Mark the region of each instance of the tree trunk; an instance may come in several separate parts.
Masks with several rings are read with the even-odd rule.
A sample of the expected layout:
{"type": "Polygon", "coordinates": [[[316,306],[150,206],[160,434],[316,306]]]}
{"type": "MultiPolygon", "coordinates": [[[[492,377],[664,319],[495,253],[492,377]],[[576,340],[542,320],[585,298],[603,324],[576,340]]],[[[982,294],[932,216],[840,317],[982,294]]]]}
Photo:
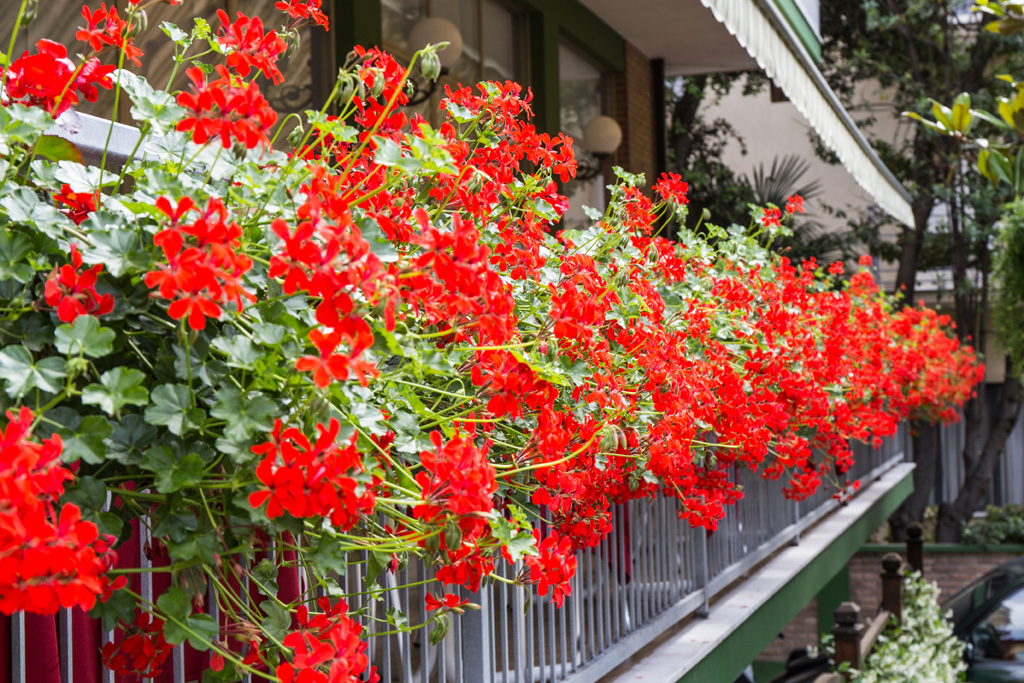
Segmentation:
{"type": "Polygon", "coordinates": [[[685,173],[693,142],[692,133],[692,128],[704,97],[708,79],[707,75],[692,76],[692,83],[687,83],[685,92],[675,103],[673,107],[670,133],[675,167],[678,172],[685,173]]]}
{"type": "Polygon", "coordinates": [[[892,542],[904,542],[906,538],[906,527],[913,522],[922,522],[929,498],[935,483],[939,457],[939,426],[919,421],[913,423],[912,445],[915,468],[913,475],[914,491],[889,518],[892,542]]]}
{"type": "MultiPolygon", "coordinates": [[[[915,305],[915,294],[916,278],[920,256],[935,200],[933,193],[922,190],[912,201],[912,211],[914,218],[914,227],[905,231],[898,265],[898,269],[895,283],[895,294],[904,294],[903,305],[915,305]]],[[[921,144],[922,154],[926,146],[921,144]]],[[[915,140],[915,148],[920,147],[915,140]]]]}
{"type": "Polygon", "coordinates": [[[940,505],[936,538],[937,542],[948,543],[958,542],[963,524],[968,520],[986,495],[996,463],[1018,419],[1021,407],[1021,380],[1008,363],[1006,380],[1001,390],[994,423],[988,426],[987,411],[983,405],[986,400],[984,393],[971,401],[965,411],[966,433],[964,454],[965,480],[956,499],[950,503],[940,505]]]}

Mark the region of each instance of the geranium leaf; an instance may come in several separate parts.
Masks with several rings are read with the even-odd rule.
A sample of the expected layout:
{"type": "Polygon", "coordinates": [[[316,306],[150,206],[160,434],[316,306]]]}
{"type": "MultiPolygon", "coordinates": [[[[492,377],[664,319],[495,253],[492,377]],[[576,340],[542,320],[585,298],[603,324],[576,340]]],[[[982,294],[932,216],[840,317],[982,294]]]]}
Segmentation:
{"type": "Polygon", "coordinates": [[[72,161],[80,164],[84,163],[80,150],[70,141],[55,135],[42,135],[38,139],[33,148],[34,154],[54,162],[65,160],[72,161]]]}
{"type": "Polygon", "coordinates": [[[55,333],[55,344],[59,352],[69,355],[83,355],[94,358],[106,356],[114,350],[112,344],[115,338],[115,334],[113,330],[101,326],[99,321],[96,317],[89,315],[79,315],[71,325],[65,324],[58,327],[55,333]]]}
{"type": "Polygon", "coordinates": [[[216,392],[217,401],[210,411],[211,416],[226,421],[225,435],[229,438],[238,441],[246,439],[256,432],[268,432],[273,429],[273,418],[277,411],[277,406],[271,399],[255,391],[244,397],[236,387],[224,386],[216,392]]]}
{"type": "Polygon", "coordinates": [[[38,362],[34,361],[28,349],[21,345],[7,346],[0,353],[0,377],[5,382],[7,395],[15,399],[21,398],[34,388],[53,393],[58,392],[66,374],[64,359],[52,357],[42,359],[38,362]]]}
{"type": "Polygon", "coordinates": [[[155,476],[155,483],[157,491],[161,493],[173,493],[185,487],[199,483],[202,479],[204,474],[204,463],[200,455],[196,453],[188,453],[178,459],[172,450],[164,446],[160,446],[148,449],[145,456],[140,464],[140,468],[153,472],[155,476]]]}
{"type": "Polygon", "coordinates": [[[25,258],[31,251],[33,247],[32,243],[24,234],[5,230],[0,232],[0,280],[13,279],[22,283],[28,282],[35,272],[32,266],[25,258]]]}
{"type": "Polygon", "coordinates": [[[124,405],[146,405],[149,401],[147,389],[142,384],[146,377],[140,370],[117,367],[101,375],[99,384],[94,383],[87,386],[83,389],[82,402],[88,405],[97,405],[109,415],[115,415],[124,405]]]}
{"type": "Polygon", "coordinates": [[[71,463],[80,459],[91,464],[100,464],[106,456],[106,441],[113,432],[113,426],[105,417],[92,415],[83,418],[79,424],[73,429],[66,428],[57,430],[63,441],[64,449],[61,458],[66,462],[71,463]]]}
{"type": "Polygon", "coordinates": [[[201,409],[192,408],[190,394],[187,386],[181,385],[164,384],[155,388],[151,394],[152,403],[145,411],[146,418],[152,425],[165,426],[176,436],[180,436],[198,426],[202,421],[204,414],[201,409]]]}

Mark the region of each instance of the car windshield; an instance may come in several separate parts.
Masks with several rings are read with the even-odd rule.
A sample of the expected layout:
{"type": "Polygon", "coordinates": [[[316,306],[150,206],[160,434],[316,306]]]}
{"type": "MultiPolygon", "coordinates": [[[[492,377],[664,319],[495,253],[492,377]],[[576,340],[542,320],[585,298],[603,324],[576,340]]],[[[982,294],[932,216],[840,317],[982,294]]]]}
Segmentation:
{"type": "Polygon", "coordinates": [[[952,621],[955,625],[959,625],[976,609],[982,606],[987,600],[1003,591],[1010,581],[1010,577],[1003,573],[997,574],[985,577],[974,584],[963,589],[943,605],[944,610],[952,610],[952,621]]]}

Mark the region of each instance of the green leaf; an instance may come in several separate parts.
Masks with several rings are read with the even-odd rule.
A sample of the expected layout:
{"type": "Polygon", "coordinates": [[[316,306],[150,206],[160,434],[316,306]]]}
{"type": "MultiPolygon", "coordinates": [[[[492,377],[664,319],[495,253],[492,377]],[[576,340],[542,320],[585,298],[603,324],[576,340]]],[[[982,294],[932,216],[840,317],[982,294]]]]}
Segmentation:
{"type": "Polygon", "coordinates": [[[285,336],[287,329],[285,326],[272,323],[257,323],[252,326],[254,335],[257,341],[261,344],[269,346],[275,346],[281,343],[285,336]]]}
{"type": "Polygon", "coordinates": [[[215,348],[227,354],[229,359],[227,364],[232,367],[247,369],[253,369],[255,362],[266,354],[255,346],[251,340],[243,335],[236,335],[232,337],[223,336],[215,338],[211,345],[215,348]]]}
{"type": "Polygon", "coordinates": [[[339,540],[325,533],[320,538],[316,545],[308,550],[305,558],[310,561],[317,570],[318,575],[322,576],[332,573],[344,575],[347,565],[347,554],[341,547],[339,540]]]}
{"type": "Polygon", "coordinates": [[[282,640],[291,628],[291,615],[274,600],[268,599],[260,603],[260,609],[267,615],[263,622],[262,626],[265,632],[272,638],[278,641],[282,640]]]}
{"type": "Polygon", "coordinates": [[[188,534],[181,542],[167,541],[168,555],[174,560],[183,562],[198,558],[209,564],[214,564],[216,560],[216,538],[212,531],[202,534],[188,534]]]}
{"type": "Polygon", "coordinates": [[[38,139],[33,149],[35,155],[42,157],[54,162],[65,160],[72,161],[79,164],[84,164],[82,155],[79,149],[70,141],[55,135],[42,135],[38,139]]]}
{"type": "Polygon", "coordinates": [[[137,248],[139,244],[138,232],[126,228],[107,231],[97,231],[90,234],[95,246],[83,254],[83,260],[89,264],[102,263],[110,274],[114,277],[119,277],[128,272],[140,272],[148,270],[152,261],[148,252],[137,248]]]}
{"type": "Polygon", "coordinates": [[[66,375],[64,359],[53,357],[44,358],[37,362],[33,360],[31,353],[23,345],[7,346],[0,351],[0,378],[3,378],[8,396],[15,399],[21,398],[34,388],[51,393],[58,393],[66,375]]]}
{"type": "Polygon", "coordinates": [[[176,25],[169,21],[165,21],[160,24],[161,30],[174,42],[187,48],[191,43],[191,41],[188,33],[181,29],[176,25]]]}
{"type": "Polygon", "coordinates": [[[22,283],[28,282],[32,277],[35,271],[32,265],[26,260],[26,256],[32,251],[33,246],[31,241],[23,234],[3,229],[0,233],[0,280],[12,279],[22,283]]]}
{"type": "Polygon", "coordinates": [[[204,475],[204,463],[201,456],[196,453],[188,453],[178,459],[171,449],[165,446],[159,446],[148,449],[145,456],[140,464],[140,468],[153,472],[156,488],[159,493],[173,493],[187,486],[195,485],[201,481],[204,475]]]}
{"type": "Polygon", "coordinates": [[[113,432],[113,426],[105,417],[92,415],[84,418],[74,429],[66,428],[57,430],[63,441],[63,449],[62,458],[66,463],[74,462],[80,459],[90,464],[101,464],[106,456],[107,447],[106,442],[113,432]]]}
{"type": "Polygon", "coordinates": [[[128,414],[121,419],[109,441],[107,457],[123,464],[138,464],[142,459],[145,449],[151,445],[158,435],[157,429],[145,422],[142,416],[137,414],[128,414]]]}
{"type": "Polygon", "coordinates": [[[139,370],[117,367],[101,375],[99,384],[93,383],[83,388],[82,403],[89,405],[97,405],[109,415],[115,415],[124,405],[137,405],[142,406],[148,403],[148,391],[142,384],[145,380],[145,374],[139,370]]]}
{"type": "Polygon", "coordinates": [[[117,184],[118,180],[117,174],[107,173],[102,175],[98,167],[88,166],[70,161],[58,161],[58,169],[55,175],[58,181],[68,184],[74,192],[85,193],[95,193],[101,186],[105,187],[117,184]]]}
{"type": "Polygon", "coordinates": [[[65,229],[74,227],[73,223],[53,206],[40,200],[30,188],[21,187],[0,199],[0,205],[7,210],[8,216],[12,222],[32,226],[49,237],[56,239],[64,236],[65,229]]]}
{"type": "Polygon", "coordinates": [[[62,501],[75,503],[85,515],[93,515],[99,513],[105,505],[107,500],[107,487],[101,480],[91,476],[80,476],[75,478],[74,485],[70,486],[62,497],[62,501]]]}
{"type": "Polygon", "coordinates": [[[106,356],[113,351],[112,343],[116,336],[113,330],[102,327],[98,319],[91,315],[79,315],[71,325],[65,324],[59,326],[55,333],[55,344],[59,352],[68,355],[83,355],[94,358],[106,356]]]}
{"type": "Polygon", "coordinates": [[[396,607],[392,607],[386,612],[386,616],[388,623],[395,626],[400,629],[403,629],[408,626],[408,619],[407,615],[396,607]]]}
{"type": "Polygon", "coordinates": [[[105,601],[97,601],[89,612],[89,616],[94,619],[101,619],[103,631],[111,631],[120,623],[129,624],[133,623],[135,618],[136,601],[127,588],[113,592],[105,601]]]}
{"type": "Polygon", "coordinates": [[[225,435],[229,438],[240,441],[249,438],[253,433],[272,431],[274,423],[273,418],[277,412],[277,406],[271,399],[257,392],[250,392],[244,397],[239,389],[226,384],[216,392],[217,403],[210,409],[211,416],[226,421],[225,435]]]}
{"type": "Polygon", "coordinates": [[[391,560],[391,553],[375,551],[372,550],[368,552],[366,572],[363,578],[364,583],[368,588],[375,585],[381,586],[379,577],[382,572],[389,564],[391,560]]]}
{"type": "Polygon", "coordinates": [[[419,450],[417,442],[417,438],[420,434],[419,422],[417,418],[414,414],[404,411],[399,410],[394,413],[388,421],[388,425],[394,430],[396,434],[395,445],[396,449],[403,452],[415,452],[419,450]]]}
{"type": "Polygon", "coordinates": [[[164,384],[155,388],[150,395],[152,403],[145,411],[146,418],[152,425],[165,426],[176,436],[180,436],[197,427],[202,421],[204,417],[203,410],[196,408],[192,408],[190,393],[188,387],[178,384],[164,384]]]}
{"type": "Polygon", "coordinates": [[[258,590],[268,597],[275,597],[279,590],[279,586],[277,582],[278,572],[277,564],[265,558],[261,562],[251,569],[250,573],[258,590]]]}
{"type": "Polygon", "coordinates": [[[189,512],[170,512],[166,506],[160,506],[154,516],[158,521],[153,531],[154,535],[160,538],[167,538],[176,543],[182,543],[196,532],[198,525],[195,515],[189,512]]]}
{"type": "Polygon", "coordinates": [[[402,161],[402,151],[399,145],[391,139],[382,137],[374,137],[373,140],[377,147],[374,157],[374,161],[378,164],[384,166],[396,166],[402,161]]]}
{"type": "MultiPolygon", "coordinates": [[[[199,651],[205,651],[209,649],[211,642],[219,635],[219,626],[217,622],[211,615],[201,613],[189,617],[187,621],[187,633],[186,638],[190,646],[199,651]]],[[[170,628],[170,622],[166,625],[170,628]]],[[[170,637],[166,638],[170,643],[170,637]]]]}
{"type": "Polygon", "coordinates": [[[953,129],[964,134],[968,134],[972,121],[972,113],[970,107],[970,95],[967,93],[960,93],[954,100],[951,115],[951,120],[953,129]]]}
{"type": "MultiPolygon", "coordinates": [[[[162,614],[171,619],[183,622],[188,618],[191,613],[191,603],[184,591],[180,588],[176,586],[172,586],[161,594],[157,601],[157,607],[162,614]]],[[[182,641],[176,641],[175,645],[182,641]]]]}

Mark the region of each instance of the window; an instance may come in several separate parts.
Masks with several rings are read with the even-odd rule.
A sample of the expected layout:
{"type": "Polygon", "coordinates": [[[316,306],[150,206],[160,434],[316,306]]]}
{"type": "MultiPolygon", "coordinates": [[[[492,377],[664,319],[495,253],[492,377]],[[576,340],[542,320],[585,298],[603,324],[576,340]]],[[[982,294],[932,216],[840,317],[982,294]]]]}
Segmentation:
{"type": "Polygon", "coordinates": [[[1024,662],[1024,589],[1020,589],[1008,597],[971,630],[971,642],[973,646],[972,658],[976,661],[990,660],[997,662],[1024,662]]]}
{"type": "MultiPolygon", "coordinates": [[[[474,84],[483,80],[514,81],[526,86],[527,80],[525,17],[499,0],[382,0],[382,25],[385,49],[407,61],[412,57],[413,46],[409,45],[408,37],[417,22],[428,17],[441,17],[450,21],[458,28],[463,40],[463,54],[448,74],[441,79],[437,93],[443,93],[443,85],[474,84]]],[[[436,114],[439,94],[435,95],[422,112],[425,116],[436,114]]]]}
{"type": "MultiPolygon", "coordinates": [[[[583,144],[583,130],[587,123],[597,116],[607,113],[610,107],[609,86],[610,80],[605,73],[564,40],[559,48],[559,60],[560,130],[572,136],[577,159],[590,165],[600,167],[600,162],[587,151],[583,144]]],[[[585,228],[590,222],[583,211],[584,205],[601,210],[606,206],[605,187],[608,181],[603,172],[590,179],[569,181],[564,190],[570,205],[562,223],[568,228],[585,228]]]]}

